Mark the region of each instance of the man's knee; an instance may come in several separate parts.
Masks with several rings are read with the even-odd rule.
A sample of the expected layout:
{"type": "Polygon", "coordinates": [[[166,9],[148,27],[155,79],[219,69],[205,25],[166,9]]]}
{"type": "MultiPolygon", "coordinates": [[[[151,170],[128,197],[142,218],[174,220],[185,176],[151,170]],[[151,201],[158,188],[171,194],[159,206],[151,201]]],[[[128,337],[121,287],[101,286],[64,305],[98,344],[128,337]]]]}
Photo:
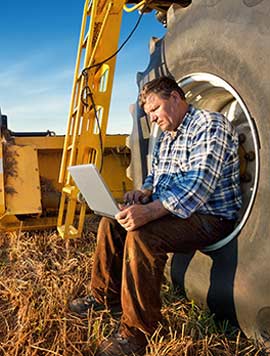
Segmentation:
{"type": "Polygon", "coordinates": [[[149,234],[147,233],[147,229],[143,226],[133,231],[128,232],[126,238],[126,247],[128,248],[135,249],[139,246],[141,248],[143,246],[150,248],[152,248],[151,247],[153,240],[154,239],[149,238],[149,234]]]}
{"type": "Polygon", "coordinates": [[[115,220],[111,218],[106,217],[102,217],[99,223],[99,230],[107,230],[107,229],[115,226],[115,220]]]}
{"type": "Polygon", "coordinates": [[[154,273],[155,268],[158,268],[158,270],[162,271],[166,262],[167,258],[167,254],[162,245],[160,240],[154,235],[151,235],[147,229],[140,228],[134,231],[128,232],[126,239],[125,246],[125,263],[139,263],[148,266],[150,272],[154,273]]]}

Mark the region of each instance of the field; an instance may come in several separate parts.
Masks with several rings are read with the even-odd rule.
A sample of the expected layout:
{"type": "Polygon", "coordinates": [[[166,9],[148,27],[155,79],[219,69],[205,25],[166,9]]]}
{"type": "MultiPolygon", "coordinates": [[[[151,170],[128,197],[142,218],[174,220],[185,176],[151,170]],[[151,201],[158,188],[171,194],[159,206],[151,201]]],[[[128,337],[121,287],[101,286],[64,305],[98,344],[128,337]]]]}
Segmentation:
{"type": "MultiPolygon", "coordinates": [[[[86,293],[91,269],[93,252],[95,247],[95,234],[90,231],[85,231],[83,238],[66,242],[53,231],[40,233],[27,233],[19,232],[0,235],[0,356],[48,356],[52,355],[65,356],[94,355],[98,343],[105,337],[113,332],[119,320],[113,317],[106,311],[98,313],[89,312],[88,319],[83,320],[69,313],[67,306],[68,301],[75,297],[86,293]]],[[[162,290],[164,323],[150,340],[147,355],[155,356],[191,356],[195,355],[220,356],[236,355],[240,356],[264,355],[263,350],[245,337],[239,330],[230,325],[227,321],[217,322],[211,314],[202,311],[192,303],[172,291],[169,286],[164,285],[162,290]]]]}

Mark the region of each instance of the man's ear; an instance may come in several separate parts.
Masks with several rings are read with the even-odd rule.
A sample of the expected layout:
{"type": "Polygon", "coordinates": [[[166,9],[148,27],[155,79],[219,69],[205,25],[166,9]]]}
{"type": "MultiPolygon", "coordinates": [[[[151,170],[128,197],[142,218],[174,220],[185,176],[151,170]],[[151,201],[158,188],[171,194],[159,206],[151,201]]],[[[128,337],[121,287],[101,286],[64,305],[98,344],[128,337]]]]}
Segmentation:
{"type": "Polygon", "coordinates": [[[171,93],[171,97],[177,102],[181,101],[181,98],[179,93],[175,90],[174,89],[171,93]]]}

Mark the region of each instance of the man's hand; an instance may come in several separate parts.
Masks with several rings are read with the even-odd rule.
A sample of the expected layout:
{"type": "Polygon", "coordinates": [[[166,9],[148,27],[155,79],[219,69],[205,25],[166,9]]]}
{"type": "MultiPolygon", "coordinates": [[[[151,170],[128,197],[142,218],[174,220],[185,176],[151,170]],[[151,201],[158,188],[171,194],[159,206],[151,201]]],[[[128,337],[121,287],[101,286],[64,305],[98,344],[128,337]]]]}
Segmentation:
{"type": "Polygon", "coordinates": [[[115,217],[119,224],[124,227],[127,231],[131,231],[136,229],[146,224],[151,221],[159,218],[169,213],[163,206],[159,200],[155,200],[155,201],[145,205],[139,204],[135,204],[128,207],[116,214],[115,217]]]}
{"type": "Polygon", "coordinates": [[[152,194],[152,191],[148,190],[134,190],[126,193],[125,192],[124,199],[124,204],[130,205],[135,204],[145,204],[149,202],[152,194]]]}

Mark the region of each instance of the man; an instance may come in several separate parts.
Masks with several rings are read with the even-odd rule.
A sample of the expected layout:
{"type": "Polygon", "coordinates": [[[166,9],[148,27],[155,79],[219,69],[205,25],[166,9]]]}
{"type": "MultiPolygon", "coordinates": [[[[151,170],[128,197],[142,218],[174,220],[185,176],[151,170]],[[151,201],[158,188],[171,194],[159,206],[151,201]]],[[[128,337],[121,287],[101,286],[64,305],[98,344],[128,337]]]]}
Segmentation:
{"type": "Polygon", "coordinates": [[[153,152],[152,168],[141,189],[126,193],[125,198],[126,204],[116,216],[116,220],[103,218],[100,223],[91,281],[91,296],[77,299],[70,304],[70,309],[81,314],[89,308],[100,309],[104,304],[113,310],[121,301],[122,316],[118,333],[101,344],[97,356],[144,354],[147,343],[146,338],[152,335],[161,319],[161,306],[160,291],[165,263],[169,252],[189,252],[202,248],[223,238],[233,230],[237,213],[241,205],[238,148],[238,137],[230,123],[223,115],[196,109],[187,103],[183,91],[172,78],[162,77],[145,84],[140,94],[140,105],[148,116],[151,123],[156,123],[161,128],[162,132],[153,152]]]}

